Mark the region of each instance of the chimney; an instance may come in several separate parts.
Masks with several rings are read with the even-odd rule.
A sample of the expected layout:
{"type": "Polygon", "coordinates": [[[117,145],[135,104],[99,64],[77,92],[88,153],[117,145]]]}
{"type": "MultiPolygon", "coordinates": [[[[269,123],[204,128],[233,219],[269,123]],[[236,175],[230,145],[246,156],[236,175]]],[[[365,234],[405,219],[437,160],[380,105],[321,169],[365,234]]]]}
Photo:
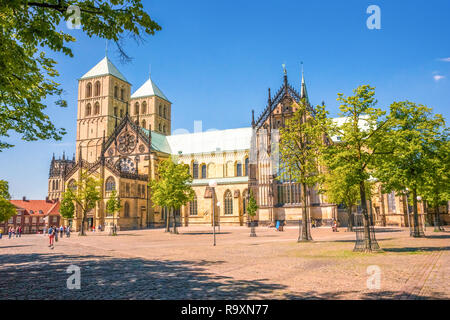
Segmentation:
{"type": "Polygon", "coordinates": [[[23,200],[22,198],[23,201],[27,201],[26,196],[23,196],[23,200]]]}
{"type": "Polygon", "coordinates": [[[48,202],[52,202],[48,200],[50,199],[48,198],[50,197],[46,196],[46,200],[47,204],[48,202]]]}

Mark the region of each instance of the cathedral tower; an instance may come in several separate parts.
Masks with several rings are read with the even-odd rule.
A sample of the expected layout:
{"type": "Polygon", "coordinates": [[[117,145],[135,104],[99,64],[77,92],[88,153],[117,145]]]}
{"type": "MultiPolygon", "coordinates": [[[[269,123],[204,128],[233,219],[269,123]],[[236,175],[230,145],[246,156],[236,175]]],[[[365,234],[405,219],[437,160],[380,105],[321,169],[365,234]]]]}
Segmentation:
{"type": "Polygon", "coordinates": [[[124,117],[127,111],[127,104],[130,100],[131,89],[131,85],[126,79],[106,56],[96,65],[79,79],[78,96],[77,127],[76,154],[77,158],[81,153],[82,159],[92,163],[98,160],[100,156],[103,136],[108,136],[113,132],[115,124],[120,118],[124,117]]]}
{"type": "Polygon", "coordinates": [[[171,131],[171,103],[168,99],[152,80],[150,76],[147,81],[135,92],[131,95],[130,108],[130,117],[143,128],[148,129],[151,127],[152,131],[155,131],[165,135],[170,135],[171,131]]]}

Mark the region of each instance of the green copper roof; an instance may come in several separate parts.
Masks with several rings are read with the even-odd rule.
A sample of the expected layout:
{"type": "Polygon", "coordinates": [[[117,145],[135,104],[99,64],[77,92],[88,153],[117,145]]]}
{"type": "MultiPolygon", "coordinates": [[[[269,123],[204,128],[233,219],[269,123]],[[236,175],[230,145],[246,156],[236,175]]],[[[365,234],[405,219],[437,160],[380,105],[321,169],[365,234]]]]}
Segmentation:
{"type": "MultiPolygon", "coordinates": [[[[171,150],[165,135],[152,131],[151,134],[151,141],[152,145],[151,146],[153,150],[169,154],[171,154],[171,150]]],[[[149,132],[150,131],[146,129],[142,129],[148,137],[149,132]]]]}
{"type": "Polygon", "coordinates": [[[141,87],[134,92],[131,96],[132,99],[137,98],[151,96],[157,96],[169,102],[170,102],[168,99],[158,87],[152,80],[150,77],[141,87]]]}

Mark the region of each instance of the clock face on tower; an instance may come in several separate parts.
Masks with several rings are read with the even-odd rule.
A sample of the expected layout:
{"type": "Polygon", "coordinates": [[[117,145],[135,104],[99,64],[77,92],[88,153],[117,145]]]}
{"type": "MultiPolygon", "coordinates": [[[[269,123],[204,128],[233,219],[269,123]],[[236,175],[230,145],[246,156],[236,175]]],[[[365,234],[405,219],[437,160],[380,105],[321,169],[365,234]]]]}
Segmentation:
{"type": "Polygon", "coordinates": [[[118,167],[120,171],[124,172],[135,173],[136,169],[135,168],[135,164],[131,159],[127,158],[121,158],[118,162],[118,167]]]}
{"type": "Polygon", "coordinates": [[[117,148],[120,153],[124,154],[128,154],[132,152],[135,148],[136,146],[136,137],[132,134],[130,132],[126,132],[124,133],[118,137],[118,143],[119,141],[118,148],[117,148]]]}

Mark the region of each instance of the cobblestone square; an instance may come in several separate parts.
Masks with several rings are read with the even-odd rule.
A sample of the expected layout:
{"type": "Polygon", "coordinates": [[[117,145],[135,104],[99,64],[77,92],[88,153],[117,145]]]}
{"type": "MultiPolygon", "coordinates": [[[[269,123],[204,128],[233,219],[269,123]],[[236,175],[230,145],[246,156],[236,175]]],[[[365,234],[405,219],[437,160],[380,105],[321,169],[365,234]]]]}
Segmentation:
{"type": "Polygon", "coordinates": [[[355,234],[341,229],[334,234],[329,227],[312,229],[313,243],[297,243],[298,231],[297,227],[287,227],[284,232],[277,232],[274,228],[258,227],[254,238],[249,237],[250,229],[243,227],[222,227],[217,235],[217,246],[213,246],[212,227],[181,227],[178,235],[165,233],[163,229],[155,229],[120,232],[116,238],[103,233],[89,233],[85,238],[74,234],[69,238],[64,237],[57,242],[54,249],[48,248],[48,237],[41,235],[25,235],[20,238],[9,239],[5,236],[0,241],[0,271],[2,275],[2,285],[0,289],[0,299],[222,299],[450,299],[450,287],[449,230],[437,233],[431,227],[426,230],[427,238],[410,238],[406,228],[377,228],[376,235],[383,253],[364,254],[352,252],[355,234]],[[71,274],[65,272],[71,264],[81,267],[81,289],[68,289],[66,283],[71,274]],[[367,281],[370,276],[367,272],[368,266],[379,266],[381,273],[380,289],[368,289],[367,281]]]}

